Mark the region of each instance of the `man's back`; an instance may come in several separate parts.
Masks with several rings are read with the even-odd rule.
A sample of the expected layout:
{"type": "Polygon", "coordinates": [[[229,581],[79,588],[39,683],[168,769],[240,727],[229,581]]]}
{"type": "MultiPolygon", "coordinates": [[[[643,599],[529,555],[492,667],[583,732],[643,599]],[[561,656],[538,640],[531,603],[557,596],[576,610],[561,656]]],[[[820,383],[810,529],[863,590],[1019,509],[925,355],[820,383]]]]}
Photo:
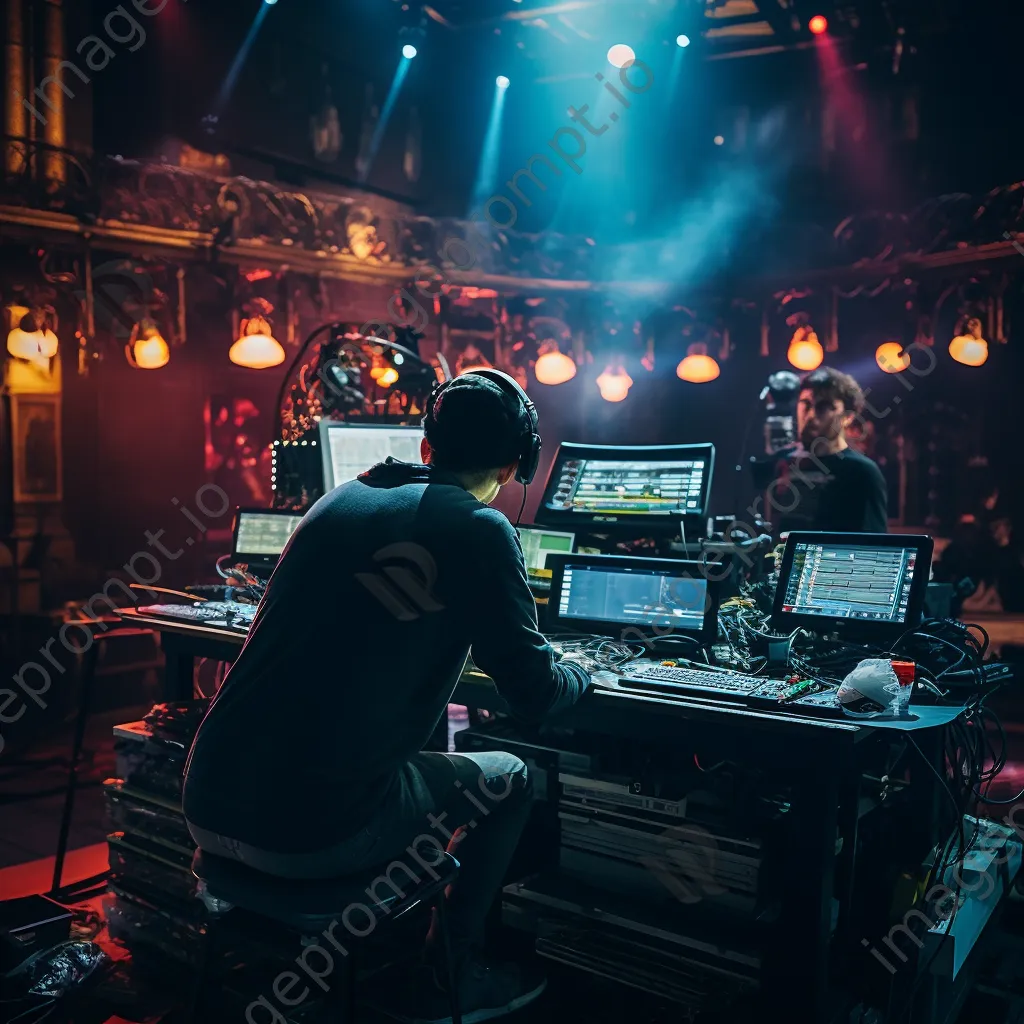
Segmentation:
{"type": "Polygon", "coordinates": [[[330,493],[312,508],[292,538],[271,581],[246,644],[201,727],[190,758],[184,801],[186,817],[195,824],[259,847],[283,852],[313,849],[343,840],[363,827],[395,781],[403,764],[424,747],[446,706],[472,643],[500,677],[507,668],[513,706],[531,718],[575,697],[574,684],[585,685],[570,669],[554,666],[554,655],[536,631],[536,618],[515,533],[505,517],[481,503],[451,477],[422,467],[386,464],[330,493]],[[507,666],[497,648],[507,646],[507,666]]]}

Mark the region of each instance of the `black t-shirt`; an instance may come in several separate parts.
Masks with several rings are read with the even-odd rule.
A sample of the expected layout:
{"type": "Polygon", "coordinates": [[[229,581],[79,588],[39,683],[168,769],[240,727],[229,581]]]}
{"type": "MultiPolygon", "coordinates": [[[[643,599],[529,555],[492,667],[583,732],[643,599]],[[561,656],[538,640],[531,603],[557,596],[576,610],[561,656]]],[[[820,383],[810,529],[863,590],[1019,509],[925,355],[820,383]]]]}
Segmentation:
{"type": "Polygon", "coordinates": [[[445,473],[390,461],[337,488],[314,504],[290,539],[265,594],[244,647],[199,728],[187,765],[183,804],[187,820],[202,828],[266,850],[287,853],[325,849],[355,834],[368,823],[386,798],[400,802],[406,762],[424,747],[448,703],[471,647],[474,663],[489,675],[515,715],[532,722],[573,703],[590,684],[585,670],[558,657],[540,633],[518,535],[502,513],[484,505],[445,473]]]}
{"type": "Polygon", "coordinates": [[[876,463],[851,447],[836,454],[792,456],[782,464],[781,473],[769,488],[767,517],[777,521],[780,532],[800,530],[877,533],[887,533],[888,494],[886,481],[876,463]]]}

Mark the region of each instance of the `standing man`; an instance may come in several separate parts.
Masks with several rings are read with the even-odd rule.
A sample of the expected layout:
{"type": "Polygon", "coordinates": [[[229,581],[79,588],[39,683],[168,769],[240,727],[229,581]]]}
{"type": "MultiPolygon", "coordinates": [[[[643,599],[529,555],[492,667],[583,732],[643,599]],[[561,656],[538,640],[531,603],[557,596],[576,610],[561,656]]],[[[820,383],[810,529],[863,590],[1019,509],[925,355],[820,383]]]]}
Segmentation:
{"type": "Polygon", "coordinates": [[[822,367],[812,372],[803,380],[797,406],[797,429],[799,444],[769,488],[769,508],[779,519],[779,531],[807,530],[839,532],[887,533],[888,494],[886,482],[877,464],[850,446],[846,431],[864,408],[864,393],[854,378],[833,368],[822,367]]]}

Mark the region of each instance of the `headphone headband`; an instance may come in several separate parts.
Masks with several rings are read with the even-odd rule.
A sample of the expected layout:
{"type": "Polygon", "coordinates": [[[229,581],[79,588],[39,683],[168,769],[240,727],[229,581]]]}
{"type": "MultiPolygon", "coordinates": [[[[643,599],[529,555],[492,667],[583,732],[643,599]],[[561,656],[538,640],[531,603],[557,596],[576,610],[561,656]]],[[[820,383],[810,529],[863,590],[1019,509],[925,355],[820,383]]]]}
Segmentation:
{"type": "Polygon", "coordinates": [[[538,418],[535,406],[525,391],[514,378],[498,369],[488,367],[474,370],[435,384],[427,403],[426,418],[433,422],[436,405],[442,394],[453,382],[471,377],[478,376],[498,386],[504,394],[516,400],[525,416],[517,445],[518,460],[515,479],[526,486],[533,481],[537,471],[542,442],[537,430],[538,418]]]}

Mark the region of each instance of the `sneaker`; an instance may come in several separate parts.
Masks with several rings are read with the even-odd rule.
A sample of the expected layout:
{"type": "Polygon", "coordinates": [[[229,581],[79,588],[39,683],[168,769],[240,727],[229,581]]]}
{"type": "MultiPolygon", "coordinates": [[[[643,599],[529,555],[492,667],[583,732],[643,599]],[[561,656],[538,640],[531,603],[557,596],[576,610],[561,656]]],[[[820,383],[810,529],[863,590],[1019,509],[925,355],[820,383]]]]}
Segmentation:
{"type": "MultiPolygon", "coordinates": [[[[459,980],[459,1004],[464,1024],[477,1024],[515,1012],[536,1000],[546,988],[546,978],[537,970],[511,963],[492,963],[481,957],[473,957],[462,967],[459,980]]],[[[430,966],[422,965],[415,969],[413,977],[406,977],[401,985],[392,984],[378,998],[369,1000],[372,1007],[405,1024],[452,1024],[451,1008],[446,988],[430,966]]]]}

